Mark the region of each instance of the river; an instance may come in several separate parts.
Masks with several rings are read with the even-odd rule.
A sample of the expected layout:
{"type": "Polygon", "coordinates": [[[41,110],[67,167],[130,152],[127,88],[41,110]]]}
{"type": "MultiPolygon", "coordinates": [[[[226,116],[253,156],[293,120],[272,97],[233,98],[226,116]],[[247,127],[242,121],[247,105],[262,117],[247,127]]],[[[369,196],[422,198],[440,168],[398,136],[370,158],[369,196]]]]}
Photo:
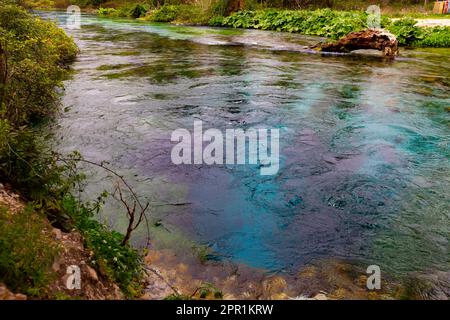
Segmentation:
{"type": "MultiPolygon", "coordinates": [[[[399,58],[392,60],[360,55],[328,56],[308,52],[304,46],[319,42],[318,38],[253,30],[238,30],[166,25],[107,19],[82,14],[80,29],[67,30],[75,39],[81,51],[74,65],[73,77],[66,81],[63,102],[64,111],[54,129],[57,148],[64,152],[79,150],[89,161],[106,161],[130,182],[138,194],[151,203],[150,220],[153,246],[186,252],[193,244],[209,247],[210,258],[236,262],[273,272],[290,272],[316,260],[341,259],[364,265],[377,264],[386,272],[401,275],[412,271],[449,270],[450,208],[450,94],[450,49],[402,50],[399,58]],[[178,128],[192,129],[195,120],[202,120],[204,128],[277,128],[280,132],[280,169],[275,176],[262,176],[255,165],[174,165],[171,161],[171,132],[178,128]]],[[[87,197],[95,197],[104,189],[111,189],[111,178],[99,170],[86,168],[88,174],[87,197]]],[[[98,218],[116,229],[123,230],[127,219],[112,201],[98,218]]],[[[56,12],[40,12],[42,16],[56,19],[65,28],[65,14],[56,12]]],[[[145,232],[141,230],[132,238],[135,245],[144,244],[145,232]]]]}

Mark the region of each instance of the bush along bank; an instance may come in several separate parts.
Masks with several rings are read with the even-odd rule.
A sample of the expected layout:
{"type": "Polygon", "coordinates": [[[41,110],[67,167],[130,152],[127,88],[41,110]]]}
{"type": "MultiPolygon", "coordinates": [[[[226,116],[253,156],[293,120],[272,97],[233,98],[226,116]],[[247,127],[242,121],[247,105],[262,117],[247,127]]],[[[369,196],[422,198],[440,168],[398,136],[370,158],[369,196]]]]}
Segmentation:
{"type": "MultiPolygon", "coordinates": [[[[245,11],[237,12],[227,17],[217,17],[213,18],[209,21],[210,25],[219,26],[224,26],[238,28],[249,28],[300,33],[302,34],[320,36],[330,38],[335,40],[341,38],[351,32],[367,29],[367,14],[360,12],[349,12],[335,11],[328,9],[322,9],[313,11],[293,11],[289,10],[283,11],[272,10],[254,11],[245,11]]],[[[440,27],[428,28],[416,26],[416,21],[411,18],[406,18],[394,21],[391,20],[387,17],[383,16],[381,20],[381,27],[387,29],[397,37],[400,45],[415,47],[450,47],[450,27],[440,27]]]]}
{"type": "Polygon", "coordinates": [[[432,27],[434,28],[418,27],[417,22],[411,18],[405,18],[403,19],[394,21],[387,26],[387,29],[395,35],[396,35],[400,45],[415,47],[450,47],[450,27],[432,27]]]}
{"type": "MultiPolygon", "coordinates": [[[[142,20],[156,22],[166,22],[180,24],[209,25],[209,26],[269,30],[283,32],[290,32],[324,37],[336,40],[354,31],[360,31],[367,28],[367,13],[359,11],[339,11],[328,9],[306,10],[284,10],[280,9],[248,10],[235,12],[227,16],[222,15],[227,8],[219,1],[208,7],[203,7],[192,5],[166,5],[154,7],[148,4],[133,4],[118,8],[99,8],[97,12],[99,16],[110,17],[123,17],[138,18],[142,20]]],[[[388,30],[398,37],[400,45],[412,47],[450,47],[450,27],[417,27],[414,18],[405,18],[393,21],[388,16],[382,16],[381,27],[388,30]]]]}
{"type": "Polygon", "coordinates": [[[209,20],[211,17],[211,13],[209,9],[204,9],[200,6],[184,4],[176,5],[164,5],[157,8],[147,4],[132,4],[116,8],[105,8],[101,7],[96,11],[99,16],[106,17],[119,17],[139,19],[147,21],[158,22],[166,22],[178,24],[201,25],[207,25],[209,20]]]}
{"type": "Polygon", "coordinates": [[[0,204],[0,283],[6,284],[12,291],[25,293],[34,297],[55,297],[49,288],[54,276],[51,268],[53,260],[62,252],[48,236],[48,223],[66,232],[75,230],[83,236],[85,246],[91,253],[88,263],[116,283],[129,298],[140,294],[140,282],[143,275],[141,256],[136,250],[122,243],[124,236],[95,221],[94,217],[102,205],[106,194],[101,195],[92,203],[81,203],[74,192],[82,188],[84,177],[77,168],[81,156],[76,153],[64,157],[52,151],[45,142],[42,125],[52,120],[59,109],[59,93],[63,86],[62,82],[69,74],[68,65],[74,60],[78,50],[73,40],[52,22],[44,21],[32,15],[8,0],[0,0],[0,183],[7,185],[19,193],[25,202],[25,208],[19,213],[12,214],[11,206],[0,204]]]}

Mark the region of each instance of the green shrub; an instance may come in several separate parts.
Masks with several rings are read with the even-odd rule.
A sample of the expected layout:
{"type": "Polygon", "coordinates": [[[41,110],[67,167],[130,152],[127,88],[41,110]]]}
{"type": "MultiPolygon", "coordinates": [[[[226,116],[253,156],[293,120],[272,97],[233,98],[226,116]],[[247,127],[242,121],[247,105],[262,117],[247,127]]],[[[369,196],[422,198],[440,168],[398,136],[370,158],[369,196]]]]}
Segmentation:
{"type": "Polygon", "coordinates": [[[208,21],[208,25],[211,26],[217,27],[225,25],[224,24],[224,17],[222,16],[214,16],[208,21]]]}
{"type": "Polygon", "coordinates": [[[105,8],[101,7],[96,11],[97,15],[102,16],[115,17],[138,18],[139,18],[146,15],[144,14],[148,11],[148,7],[146,5],[138,4],[130,4],[132,5],[128,5],[117,8],[105,8]]]}
{"type": "Polygon", "coordinates": [[[116,9],[114,8],[103,8],[101,7],[96,11],[98,15],[103,16],[111,16],[115,14],[116,13],[116,9]]]}
{"type": "Polygon", "coordinates": [[[430,28],[417,26],[417,21],[409,17],[404,19],[396,20],[386,28],[396,36],[400,45],[416,47],[450,47],[450,27],[438,27],[430,28]]]}
{"type": "Polygon", "coordinates": [[[113,12],[112,16],[115,17],[130,17],[131,12],[130,11],[131,7],[127,6],[123,7],[121,7],[116,9],[115,12],[113,12]]]}
{"type": "Polygon", "coordinates": [[[54,8],[55,4],[56,3],[52,0],[26,0],[22,2],[26,7],[42,9],[54,8]]]}
{"type": "Polygon", "coordinates": [[[63,30],[57,27],[54,23],[42,20],[29,14],[24,10],[12,5],[1,5],[0,10],[0,64],[8,67],[7,73],[9,76],[4,78],[0,76],[0,117],[9,121],[12,127],[17,128],[45,118],[57,110],[56,102],[58,97],[54,87],[62,87],[62,80],[67,72],[64,66],[74,58],[77,52],[77,48],[71,38],[67,36],[63,30]]]}
{"type": "Polygon", "coordinates": [[[337,39],[347,34],[352,31],[358,31],[367,27],[366,23],[367,17],[366,13],[351,11],[349,12],[335,11],[328,9],[323,9],[311,11],[299,10],[280,10],[268,9],[270,10],[246,11],[242,11],[234,13],[229,16],[222,19],[218,18],[214,18],[210,20],[210,24],[216,26],[221,22],[221,26],[227,26],[237,28],[253,28],[258,29],[291,32],[328,37],[337,39]]]}
{"type": "Polygon", "coordinates": [[[124,293],[129,297],[133,297],[139,294],[141,289],[140,284],[140,280],[143,275],[143,264],[142,257],[138,251],[127,245],[123,247],[122,243],[124,235],[109,229],[104,225],[93,219],[94,214],[98,212],[99,205],[108,194],[105,193],[98,198],[96,203],[92,204],[81,204],[72,196],[65,197],[64,202],[64,209],[74,221],[76,228],[80,231],[84,238],[86,247],[93,251],[94,255],[91,258],[90,264],[100,270],[105,274],[113,281],[118,284],[124,293]]]}
{"type": "Polygon", "coordinates": [[[251,11],[241,11],[234,13],[231,15],[224,18],[223,23],[224,26],[229,26],[235,28],[252,28],[255,26],[254,15],[255,17],[255,12],[251,11]]]}
{"type": "Polygon", "coordinates": [[[174,5],[165,5],[151,12],[149,18],[147,18],[151,21],[158,22],[171,22],[175,20],[178,16],[178,14],[180,10],[180,6],[174,5]]]}
{"type": "Polygon", "coordinates": [[[6,66],[4,70],[8,77],[2,77],[0,70],[0,180],[10,182],[28,198],[39,201],[44,208],[44,200],[52,206],[53,199],[68,191],[70,182],[65,184],[61,175],[63,168],[59,168],[53,155],[45,150],[44,145],[40,141],[46,139],[37,137],[34,131],[37,124],[50,118],[58,109],[58,95],[54,88],[62,87],[62,81],[67,75],[66,65],[76,56],[77,48],[72,39],[68,36],[52,22],[44,21],[31,15],[24,10],[12,5],[1,5],[0,10],[0,66],[6,66]]]}
{"type": "Polygon", "coordinates": [[[450,48],[450,27],[435,27],[433,28],[424,28],[424,35],[422,39],[417,41],[412,44],[418,47],[435,47],[450,48]]]}
{"type": "MultiPolygon", "coordinates": [[[[338,39],[354,31],[359,31],[367,28],[367,14],[363,12],[351,11],[336,11],[328,9],[321,9],[312,11],[308,10],[283,10],[269,9],[265,10],[249,11],[247,10],[236,12],[227,17],[219,15],[212,17],[209,21],[209,26],[223,26],[237,28],[252,28],[257,29],[299,33],[307,35],[313,35],[338,39]]],[[[448,47],[450,41],[450,27],[422,28],[417,26],[415,20],[410,18],[401,19],[393,22],[386,16],[382,16],[381,25],[397,36],[400,45],[423,47],[448,47]]]]}
{"type": "Polygon", "coordinates": [[[25,293],[32,296],[44,294],[46,285],[51,281],[51,266],[58,252],[58,247],[51,237],[51,232],[45,217],[36,212],[29,206],[21,212],[15,213],[8,212],[5,208],[0,207],[0,281],[6,284],[11,290],[25,293]]]}
{"type": "Polygon", "coordinates": [[[146,15],[147,10],[148,12],[148,8],[146,5],[138,4],[134,4],[130,9],[130,17],[136,19],[146,15]]]}
{"type": "Polygon", "coordinates": [[[423,29],[416,26],[417,22],[411,18],[406,18],[395,21],[387,29],[396,36],[400,45],[409,45],[420,40],[424,39],[424,34],[423,29]]]}

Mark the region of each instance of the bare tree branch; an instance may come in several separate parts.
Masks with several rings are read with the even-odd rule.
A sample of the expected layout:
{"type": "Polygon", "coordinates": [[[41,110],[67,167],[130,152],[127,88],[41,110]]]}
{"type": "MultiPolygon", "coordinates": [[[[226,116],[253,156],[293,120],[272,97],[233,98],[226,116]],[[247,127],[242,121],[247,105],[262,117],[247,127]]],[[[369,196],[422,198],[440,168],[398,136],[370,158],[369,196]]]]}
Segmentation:
{"type": "Polygon", "coordinates": [[[110,173],[114,176],[120,180],[117,182],[113,193],[114,198],[119,201],[126,210],[127,215],[128,219],[128,224],[127,229],[122,245],[128,244],[130,238],[133,231],[137,229],[141,223],[145,220],[146,224],[147,236],[147,247],[150,242],[150,234],[148,218],[147,219],[146,212],[151,204],[148,201],[144,206],[133,189],[129,184],[124,178],[124,177],[112,169],[106,166],[104,162],[99,163],[82,158],[70,159],[66,159],[58,157],[58,160],[65,161],[69,160],[74,161],[86,163],[94,166],[99,167],[110,173]],[[120,183],[122,183],[126,188],[131,195],[133,203],[132,205],[125,199],[123,193],[120,183]],[[139,211],[137,221],[136,218],[136,210],[139,206],[139,211]]]}

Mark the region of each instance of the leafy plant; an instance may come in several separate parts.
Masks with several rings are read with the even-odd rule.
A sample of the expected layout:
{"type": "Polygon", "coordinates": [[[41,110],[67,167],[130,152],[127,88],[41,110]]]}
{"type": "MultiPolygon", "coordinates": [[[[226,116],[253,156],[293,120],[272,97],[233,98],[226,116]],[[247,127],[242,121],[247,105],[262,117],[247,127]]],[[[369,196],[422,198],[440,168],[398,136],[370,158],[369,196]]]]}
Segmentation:
{"type": "Polygon", "coordinates": [[[206,298],[212,299],[210,298],[217,299],[223,299],[223,292],[212,284],[207,282],[201,285],[196,291],[193,295],[198,295],[200,299],[208,299],[206,298]]]}
{"type": "Polygon", "coordinates": [[[411,18],[406,18],[395,21],[387,29],[394,34],[397,38],[400,45],[409,45],[413,43],[423,39],[425,34],[422,28],[416,27],[417,22],[411,18]]]}
{"type": "Polygon", "coordinates": [[[180,10],[180,7],[175,5],[165,5],[160,8],[153,11],[151,13],[149,17],[149,20],[156,22],[170,22],[174,21],[177,17],[180,10]]]}
{"type": "Polygon", "coordinates": [[[14,128],[29,124],[33,121],[42,120],[57,110],[55,103],[57,99],[56,87],[62,87],[62,80],[67,72],[63,66],[74,59],[77,52],[77,48],[72,39],[53,23],[32,16],[24,10],[12,5],[1,5],[0,10],[0,65],[6,66],[7,70],[2,70],[1,74],[9,76],[0,76],[0,108],[2,119],[7,119],[14,128]]]}
{"type": "Polygon", "coordinates": [[[116,13],[116,9],[114,8],[103,8],[101,7],[96,11],[98,15],[103,16],[111,16],[115,14],[116,13]]]}
{"type": "Polygon", "coordinates": [[[433,28],[428,28],[424,30],[424,34],[421,40],[418,40],[413,43],[414,46],[421,47],[435,47],[450,48],[450,27],[435,27],[433,28]]]}
{"type": "Polygon", "coordinates": [[[407,17],[393,22],[388,26],[388,30],[396,36],[400,45],[416,47],[450,47],[450,27],[418,27],[417,22],[413,18],[407,17]]]}
{"type": "Polygon", "coordinates": [[[90,263],[102,273],[108,276],[112,281],[116,282],[125,294],[131,297],[136,296],[140,291],[140,280],[143,276],[142,257],[137,250],[127,245],[123,246],[124,235],[118,232],[111,230],[104,225],[93,219],[108,193],[104,193],[98,197],[97,202],[80,204],[76,198],[70,195],[66,196],[63,202],[63,210],[73,219],[76,229],[80,231],[84,238],[86,247],[93,251],[90,263]]]}
{"type": "Polygon", "coordinates": [[[130,12],[130,17],[136,19],[141,17],[145,15],[148,10],[148,8],[146,5],[140,4],[136,4],[132,6],[129,12],[130,12]]]}
{"type": "Polygon", "coordinates": [[[224,24],[224,17],[222,16],[214,16],[208,21],[208,25],[211,26],[217,27],[225,25],[224,24]]]}
{"type": "Polygon", "coordinates": [[[335,39],[342,37],[352,31],[358,31],[367,27],[366,23],[367,17],[366,13],[353,11],[347,12],[339,11],[335,11],[328,9],[323,9],[311,11],[301,10],[281,10],[267,9],[269,10],[247,11],[240,11],[232,14],[220,20],[211,18],[210,23],[217,26],[220,22],[222,26],[227,26],[237,28],[252,28],[259,29],[301,33],[309,35],[314,35],[334,38],[335,39]]]}

